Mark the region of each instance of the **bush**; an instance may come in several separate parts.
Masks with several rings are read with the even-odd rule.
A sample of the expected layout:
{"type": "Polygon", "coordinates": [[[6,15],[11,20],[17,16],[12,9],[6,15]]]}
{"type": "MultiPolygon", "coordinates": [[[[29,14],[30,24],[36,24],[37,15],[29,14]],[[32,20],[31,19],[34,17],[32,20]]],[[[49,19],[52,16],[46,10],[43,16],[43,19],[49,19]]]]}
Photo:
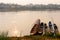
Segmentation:
{"type": "Polygon", "coordinates": [[[8,40],[8,38],[7,35],[8,37],[8,32],[2,32],[0,35],[0,40],[8,40]]]}

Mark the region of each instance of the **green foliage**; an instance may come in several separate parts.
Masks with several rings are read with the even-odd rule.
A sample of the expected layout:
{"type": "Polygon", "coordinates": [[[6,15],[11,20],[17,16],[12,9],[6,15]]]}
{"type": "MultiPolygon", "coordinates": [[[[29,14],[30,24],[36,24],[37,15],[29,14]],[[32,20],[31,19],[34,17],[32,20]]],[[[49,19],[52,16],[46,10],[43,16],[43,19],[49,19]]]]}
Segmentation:
{"type": "Polygon", "coordinates": [[[8,37],[8,33],[1,32],[3,33],[1,34],[0,35],[0,40],[22,40],[20,39],[25,40],[60,40],[60,34],[54,34],[56,35],[51,34],[43,35],[36,35],[32,36],[28,35],[23,37],[8,37]]]}
{"type": "Polygon", "coordinates": [[[7,38],[8,35],[8,32],[4,33],[6,32],[2,32],[0,35],[0,40],[8,40],[8,36],[7,38]]]}
{"type": "Polygon", "coordinates": [[[28,40],[30,39],[35,40],[60,40],[60,35],[59,34],[57,35],[47,34],[49,35],[45,35],[41,36],[40,35],[30,36],[24,36],[24,38],[26,38],[28,40]]]}

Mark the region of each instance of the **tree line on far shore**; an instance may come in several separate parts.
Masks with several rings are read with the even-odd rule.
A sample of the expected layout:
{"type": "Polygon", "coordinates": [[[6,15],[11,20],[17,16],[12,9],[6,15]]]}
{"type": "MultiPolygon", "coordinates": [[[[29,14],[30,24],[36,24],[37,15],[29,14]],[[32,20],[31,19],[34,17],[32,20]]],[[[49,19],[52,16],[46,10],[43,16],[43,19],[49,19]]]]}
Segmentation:
{"type": "Polygon", "coordinates": [[[58,4],[47,4],[49,5],[41,4],[34,4],[36,5],[32,4],[24,5],[14,4],[10,4],[0,3],[0,11],[18,11],[29,10],[33,11],[44,10],[60,10],[60,5],[58,4]]]}

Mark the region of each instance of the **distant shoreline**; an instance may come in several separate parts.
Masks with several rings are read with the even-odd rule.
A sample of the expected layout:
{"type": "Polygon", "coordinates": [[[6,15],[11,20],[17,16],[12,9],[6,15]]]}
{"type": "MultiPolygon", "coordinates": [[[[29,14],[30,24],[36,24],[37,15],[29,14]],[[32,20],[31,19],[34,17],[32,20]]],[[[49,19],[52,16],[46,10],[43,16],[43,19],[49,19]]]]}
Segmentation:
{"type": "Polygon", "coordinates": [[[0,10],[0,12],[14,12],[25,11],[60,11],[60,10],[3,10],[5,11],[0,10]]]}
{"type": "Polygon", "coordinates": [[[12,4],[8,4],[0,3],[0,12],[5,12],[18,11],[47,11],[45,10],[49,11],[53,11],[60,10],[60,4],[50,4],[46,5],[42,4],[34,4],[36,5],[32,4],[24,5],[12,4]]]}

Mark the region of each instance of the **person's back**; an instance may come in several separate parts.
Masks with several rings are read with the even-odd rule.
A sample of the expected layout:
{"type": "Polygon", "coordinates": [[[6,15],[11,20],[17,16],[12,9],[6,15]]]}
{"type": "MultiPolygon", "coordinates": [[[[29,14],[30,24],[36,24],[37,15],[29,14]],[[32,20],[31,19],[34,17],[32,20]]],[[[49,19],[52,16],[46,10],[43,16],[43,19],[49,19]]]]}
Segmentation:
{"type": "Polygon", "coordinates": [[[35,23],[32,29],[31,30],[30,35],[38,35],[38,30],[40,23],[40,19],[38,19],[35,23]]]}
{"type": "Polygon", "coordinates": [[[44,25],[44,30],[45,34],[48,34],[48,27],[46,23],[44,25]]]}
{"type": "Polygon", "coordinates": [[[44,26],[43,22],[42,22],[39,27],[38,30],[39,35],[42,35],[43,33],[43,26],[44,26]]]}
{"type": "Polygon", "coordinates": [[[30,35],[37,35],[38,27],[38,25],[36,23],[31,30],[30,35]]]}
{"type": "Polygon", "coordinates": [[[54,24],[55,34],[59,34],[58,28],[56,24],[54,24]]]}
{"type": "Polygon", "coordinates": [[[49,21],[49,25],[50,33],[53,34],[54,34],[54,27],[52,23],[50,22],[52,21],[49,21]]]}

